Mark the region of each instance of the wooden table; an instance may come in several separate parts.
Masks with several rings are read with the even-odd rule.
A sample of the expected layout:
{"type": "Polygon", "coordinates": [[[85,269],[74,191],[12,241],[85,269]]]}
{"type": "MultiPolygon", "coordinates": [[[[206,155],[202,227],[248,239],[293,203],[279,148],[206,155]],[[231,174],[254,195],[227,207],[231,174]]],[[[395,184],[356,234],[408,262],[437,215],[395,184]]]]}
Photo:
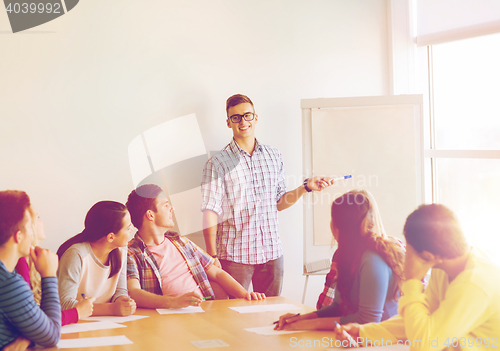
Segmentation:
{"type": "MultiPolygon", "coordinates": [[[[315,339],[318,346],[316,349],[325,349],[334,345],[319,344],[321,340],[335,339],[332,332],[322,331],[313,331],[274,336],[267,336],[255,334],[244,330],[245,328],[260,327],[271,324],[286,312],[239,313],[227,307],[268,304],[289,303],[302,308],[294,312],[308,313],[314,309],[282,297],[272,297],[262,301],[247,301],[243,299],[210,301],[203,302],[201,306],[206,312],[202,313],[167,315],[160,315],[155,309],[137,309],[136,315],[148,315],[148,318],[123,323],[127,328],[112,329],[66,334],[62,334],[62,339],[69,339],[104,336],[124,335],[132,341],[131,345],[112,346],[100,347],[101,350],[125,351],[134,350],[154,351],[158,350],[165,351],[201,350],[190,343],[190,341],[216,339],[220,339],[227,343],[230,347],[219,347],[218,350],[247,350],[256,351],[302,349],[309,349],[313,347],[305,347],[308,342],[311,346],[315,339]]],[[[88,350],[90,348],[68,349],[69,350],[88,350]]],[[[87,323],[83,321],[79,323],[87,323]]]]}

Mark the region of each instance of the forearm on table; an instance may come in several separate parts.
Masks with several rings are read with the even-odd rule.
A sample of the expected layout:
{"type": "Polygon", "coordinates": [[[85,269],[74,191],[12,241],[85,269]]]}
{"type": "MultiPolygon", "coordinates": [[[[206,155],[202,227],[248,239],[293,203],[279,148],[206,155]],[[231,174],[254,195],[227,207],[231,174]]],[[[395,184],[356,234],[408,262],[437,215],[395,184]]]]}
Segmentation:
{"type": "Polygon", "coordinates": [[[132,299],[136,301],[137,307],[146,308],[167,308],[171,307],[174,301],[175,297],[171,297],[167,296],[159,295],[140,289],[130,289],[129,294],[132,299]]]}
{"type": "Polygon", "coordinates": [[[93,306],[93,310],[92,315],[95,316],[108,316],[115,315],[115,312],[114,303],[94,303],[93,306]]]}
{"type": "MultiPolygon", "coordinates": [[[[245,298],[248,292],[245,288],[238,283],[234,278],[222,269],[217,269],[215,274],[209,275],[210,279],[215,281],[222,286],[226,293],[237,298],[245,298]]],[[[212,266],[211,269],[214,269],[218,267],[212,266]]]]}

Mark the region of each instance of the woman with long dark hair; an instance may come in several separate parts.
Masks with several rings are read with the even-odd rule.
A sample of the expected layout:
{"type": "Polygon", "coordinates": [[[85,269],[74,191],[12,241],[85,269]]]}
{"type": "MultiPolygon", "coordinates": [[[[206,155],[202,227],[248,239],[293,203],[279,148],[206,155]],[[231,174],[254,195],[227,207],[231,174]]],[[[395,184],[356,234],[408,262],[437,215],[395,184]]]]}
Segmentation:
{"type": "Polygon", "coordinates": [[[331,305],[310,313],[298,316],[291,314],[281,316],[276,329],[296,330],[313,329],[322,330],[333,330],[336,322],[342,324],[353,322],[362,324],[370,322],[379,322],[397,314],[399,292],[403,276],[404,248],[401,242],[394,238],[388,237],[385,233],[375,200],[371,194],[364,190],[353,190],[342,195],[332,203],[331,212],[331,229],[338,246],[332,261],[336,271],[331,272],[336,283],[334,299],[331,305]]]}
{"type": "Polygon", "coordinates": [[[128,296],[126,281],[127,244],[132,227],[130,215],[126,208],[123,204],[112,201],[102,201],[95,204],[88,212],[85,219],[85,228],[83,232],[71,238],[61,245],[57,253],[60,259],[58,274],[59,282],[59,291],[62,309],[72,308],[82,299],[94,297],[93,315],[115,315],[126,316],[134,313],[136,308],[135,301],[128,296]]]}

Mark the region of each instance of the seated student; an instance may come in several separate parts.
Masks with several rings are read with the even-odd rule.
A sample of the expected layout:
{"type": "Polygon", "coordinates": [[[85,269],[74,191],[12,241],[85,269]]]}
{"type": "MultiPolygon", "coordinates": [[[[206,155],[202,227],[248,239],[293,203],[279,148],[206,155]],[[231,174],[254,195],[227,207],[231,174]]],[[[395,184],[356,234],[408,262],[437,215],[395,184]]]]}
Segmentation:
{"type": "Polygon", "coordinates": [[[71,238],[61,245],[57,253],[60,258],[60,262],[58,274],[59,280],[59,290],[62,308],[67,309],[75,307],[81,299],[95,297],[93,315],[112,315],[125,316],[133,314],[137,308],[134,300],[129,298],[126,286],[126,247],[132,227],[129,213],[123,204],[112,201],[101,201],[92,206],[85,217],[85,228],[83,232],[71,238]]]}
{"type": "Polygon", "coordinates": [[[61,313],[58,294],[56,272],[58,263],[57,256],[49,251],[38,247],[32,248],[33,227],[30,212],[30,200],[27,194],[21,191],[0,191],[0,349],[10,349],[23,350],[27,348],[31,341],[46,347],[54,347],[60,339],[61,313]],[[36,304],[32,291],[20,275],[15,272],[14,268],[20,258],[30,255],[37,270],[41,276],[41,308],[36,304]]]}
{"type": "Polygon", "coordinates": [[[136,300],[139,307],[154,308],[180,308],[192,305],[200,305],[203,296],[214,298],[214,292],[208,279],[215,281],[229,294],[238,298],[245,298],[249,300],[260,300],[266,298],[263,293],[249,292],[244,288],[226,272],[214,265],[214,259],[188,239],[168,230],[174,226],[172,215],[174,209],[165,197],[160,187],[148,183],[131,192],[128,198],[127,207],[130,212],[133,224],[138,228],[138,232],[129,243],[128,250],[128,256],[127,285],[131,296],[136,300]]]}
{"type": "MultiPolygon", "coordinates": [[[[29,284],[33,292],[36,303],[40,306],[41,298],[41,285],[40,276],[35,267],[32,260],[28,257],[20,257],[15,268],[17,273],[21,275],[25,281],[29,284]]],[[[75,308],[61,311],[62,320],[61,323],[62,326],[69,324],[78,322],[79,318],[86,318],[92,314],[94,297],[80,301],[75,308]]],[[[45,239],[45,235],[43,225],[39,215],[30,206],[30,216],[31,214],[34,235],[32,239],[32,245],[37,246],[39,242],[45,239]]]]}
{"type": "MultiPolygon", "coordinates": [[[[453,213],[444,206],[435,204],[421,206],[407,218],[404,228],[404,233],[407,243],[407,250],[404,268],[406,280],[402,285],[403,295],[399,303],[399,315],[379,324],[372,323],[361,326],[355,323],[344,326],[345,330],[364,345],[380,345],[382,338],[385,346],[389,342],[411,345],[409,349],[428,350],[458,349],[471,350],[489,350],[500,345],[500,267],[496,266],[484,253],[468,244],[453,213]],[[421,280],[432,267],[431,276],[427,289],[423,293],[421,280]]],[[[341,329],[336,329],[336,337],[345,340],[341,329]]]]}
{"type": "Polygon", "coordinates": [[[298,330],[333,330],[336,322],[342,324],[353,322],[361,323],[378,322],[389,318],[397,313],[399,286],[402,279],[404,255],[404,248],[397,239],[386,237],[375,200],[371,194],[364,190],[352,190],[336,199],[332,204],[331,211],[331,231],[338,244],[338,248],[333,256],[333,263],[337,266],[335,297],[332,304],[317,311],[298,316],[291,314],[281,316],[275,329],[298,330]]]}

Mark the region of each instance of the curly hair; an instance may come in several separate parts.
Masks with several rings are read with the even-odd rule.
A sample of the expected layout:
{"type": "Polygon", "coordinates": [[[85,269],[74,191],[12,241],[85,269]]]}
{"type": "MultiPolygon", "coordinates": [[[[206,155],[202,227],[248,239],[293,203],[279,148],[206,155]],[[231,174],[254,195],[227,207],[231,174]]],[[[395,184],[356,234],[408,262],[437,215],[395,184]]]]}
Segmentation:
{"type": "Polygon", "coordinates": [[[386,235],[381,219],[377,204],[372,194],[365,190],[352,190],[339,197],[332,203],[331,212],[332,224],[338,231],[337,241],[338,247],[333,259],[337,263],[338,271],[337,287],[342,297],[341,309],[345,313],[350,307],[350,294],[361,258],[365,251],[371,250],[379,254],[391,269],[394,275],[398,289],[397,288],[393,298],[397,301],[403,278],[403,266],[405,250],[401,241],[386,235]]]}

